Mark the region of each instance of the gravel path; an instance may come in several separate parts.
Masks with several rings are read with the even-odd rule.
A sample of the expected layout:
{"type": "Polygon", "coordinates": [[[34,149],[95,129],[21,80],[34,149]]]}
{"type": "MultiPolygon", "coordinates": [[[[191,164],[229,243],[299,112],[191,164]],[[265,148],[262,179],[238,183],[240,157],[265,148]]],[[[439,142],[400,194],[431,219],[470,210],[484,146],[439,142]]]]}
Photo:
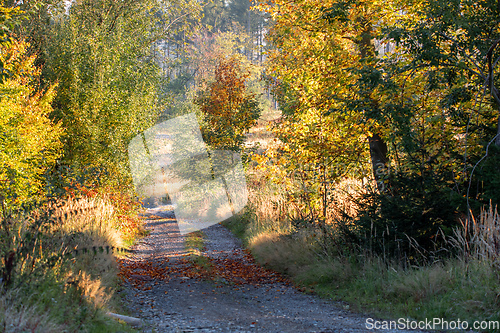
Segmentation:
{"type": "MultiPolygon", "coordinates": [[[[129,257],[121,262],[124,279],[123,290],[131,315],[143,319],[142,332],[370,332],[365,328],[366,317],[349,312],[347,305],[323,300],[316,296],[299,292],[278,275],[265,270],[255,264],[250,256],[242,248],[239,240],[221,225],[215,225],[203,230],[206,237],[203,255],[220,267],[234,267],[234,271],[243,267],[255,273],[257,277],[249,276],[248,280],[239,280],[226,275],[218,275],[217,279],[201,279],[196,274],[196,270],[186,259],[187,254],[184,248],[184,239],[179,233],[171,206],[164,206],[160,208],[148,210],[146,228],[150,230],[150,235],[140,242],[129,257]]],[[[231,268],[225,270],[231,272],[231,268]]]]}

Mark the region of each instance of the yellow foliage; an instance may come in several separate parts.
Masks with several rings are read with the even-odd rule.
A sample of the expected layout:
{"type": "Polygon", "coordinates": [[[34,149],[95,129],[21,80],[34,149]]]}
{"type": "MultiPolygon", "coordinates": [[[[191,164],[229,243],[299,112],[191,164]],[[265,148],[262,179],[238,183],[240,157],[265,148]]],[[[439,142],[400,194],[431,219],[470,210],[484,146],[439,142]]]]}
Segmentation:
{"type": "Polygon", "coordinates": [[[49,115],[52,111],[51,103],[55,95],[55,84],[43,90],[38,87],[38,79],[40,75],[40,70],[34,66],[36,56],[27,56],[27,49],[29,44],[22,41],[0,44],[0,59],[9,75],[0,85],[0,201],[4,201],[7,205],[11,204],[16,205],[31,200],[33,196],[39,193],[43,186],[42,176],[47,169],[54,164],[58,156],[61,144],[59,140],[63,130],[60,124],[55,124],[50,120],[49,115]]]}

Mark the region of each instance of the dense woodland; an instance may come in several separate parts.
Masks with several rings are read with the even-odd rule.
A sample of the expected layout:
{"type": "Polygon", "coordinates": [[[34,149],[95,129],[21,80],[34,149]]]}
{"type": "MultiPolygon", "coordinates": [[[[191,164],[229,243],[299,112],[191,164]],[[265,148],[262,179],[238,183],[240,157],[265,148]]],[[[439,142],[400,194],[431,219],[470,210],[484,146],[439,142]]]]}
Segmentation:
{"type": "MultiPolygon", "coordinates": [[[[346,0],[262,1],[122,0],[50,0],[0,1],[0,247],[3,294],[54,273],[50,285],[64,283],[77,272],[85,283],[98,279],[102,272],[87,272],[68,258],[77,246],[130,246],[141,233],[140,208],[129,171],[127,147],[131,139],[156,123],[195,111],[206,143],[212,148],[241,152],[252,198],[236,224],[245,230],[248,243],[259,233],[277,234],[280,241],[302,234],[318,260],[343,258],[342,265],[367,263],[356,258],[383,258],[385,266],[396,265],[394,270],[433,266],[452,259],[485,261],[492,276],[498,273],[499,222],[496,207],[500,198],[500,100],[498,66],[500,55],[500,2],[463,0],[346,0]],[[96,213],[108,226],[97,225],[96,213]]],[[[498,318],[499,308],[484,309],[487,318],[498,318]]],[[[78,309],[82,323],[93,316],[78,309]]]]}

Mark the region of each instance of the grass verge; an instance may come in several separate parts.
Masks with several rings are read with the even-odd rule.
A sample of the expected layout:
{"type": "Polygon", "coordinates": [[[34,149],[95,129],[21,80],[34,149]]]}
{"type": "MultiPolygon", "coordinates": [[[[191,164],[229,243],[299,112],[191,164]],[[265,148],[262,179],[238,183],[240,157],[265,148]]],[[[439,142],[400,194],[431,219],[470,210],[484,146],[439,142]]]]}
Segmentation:
{"type": "Polygon", "coordinates": [[[192,233],[187,234],[185,241],[186,250],[189,254],[189,260],[194,266],[198,270],[210,274],[213,268],[208,258],[202,255],[204,248],[204,239],[205,235],[202,231],[190,232],[192,233]]]}

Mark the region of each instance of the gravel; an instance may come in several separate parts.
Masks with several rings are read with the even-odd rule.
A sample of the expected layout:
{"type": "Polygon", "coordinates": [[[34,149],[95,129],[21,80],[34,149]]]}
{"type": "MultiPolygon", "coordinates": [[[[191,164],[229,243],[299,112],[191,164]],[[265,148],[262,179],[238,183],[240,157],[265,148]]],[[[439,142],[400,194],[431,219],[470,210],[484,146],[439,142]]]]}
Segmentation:
{"type": "MultiPolygon", "coordinates": [[[[146,227],[151,232],[134,249],[132,254],[122,263],[127,267],[146,265],[156,268],[157,275],[135,273],[131,273],[123,284],[124,298],[131,316],[143,319],[142,332],[369,332],[365,325],[367,317],[350,311],[347,304],[325,300],[315,295],[301,293],[290,284],[272,279],[255,284],[236,284],[222,280],[218,281],[194,278],[188,274],[181,273],[189,266],[184,259],[187,254],[184,247],[184,237],[179,234],[171,205],[158,208],[148,209],[146,227]]],[[[221,225],[215,225],[203,230],[206,237],[203,255],[215,259],[230,259],[242,262],[249,261],[240,241],[229,231],[221,225]]],[[[394,330],[386,330],[383,332],[397,332],[394,330]]]]}

